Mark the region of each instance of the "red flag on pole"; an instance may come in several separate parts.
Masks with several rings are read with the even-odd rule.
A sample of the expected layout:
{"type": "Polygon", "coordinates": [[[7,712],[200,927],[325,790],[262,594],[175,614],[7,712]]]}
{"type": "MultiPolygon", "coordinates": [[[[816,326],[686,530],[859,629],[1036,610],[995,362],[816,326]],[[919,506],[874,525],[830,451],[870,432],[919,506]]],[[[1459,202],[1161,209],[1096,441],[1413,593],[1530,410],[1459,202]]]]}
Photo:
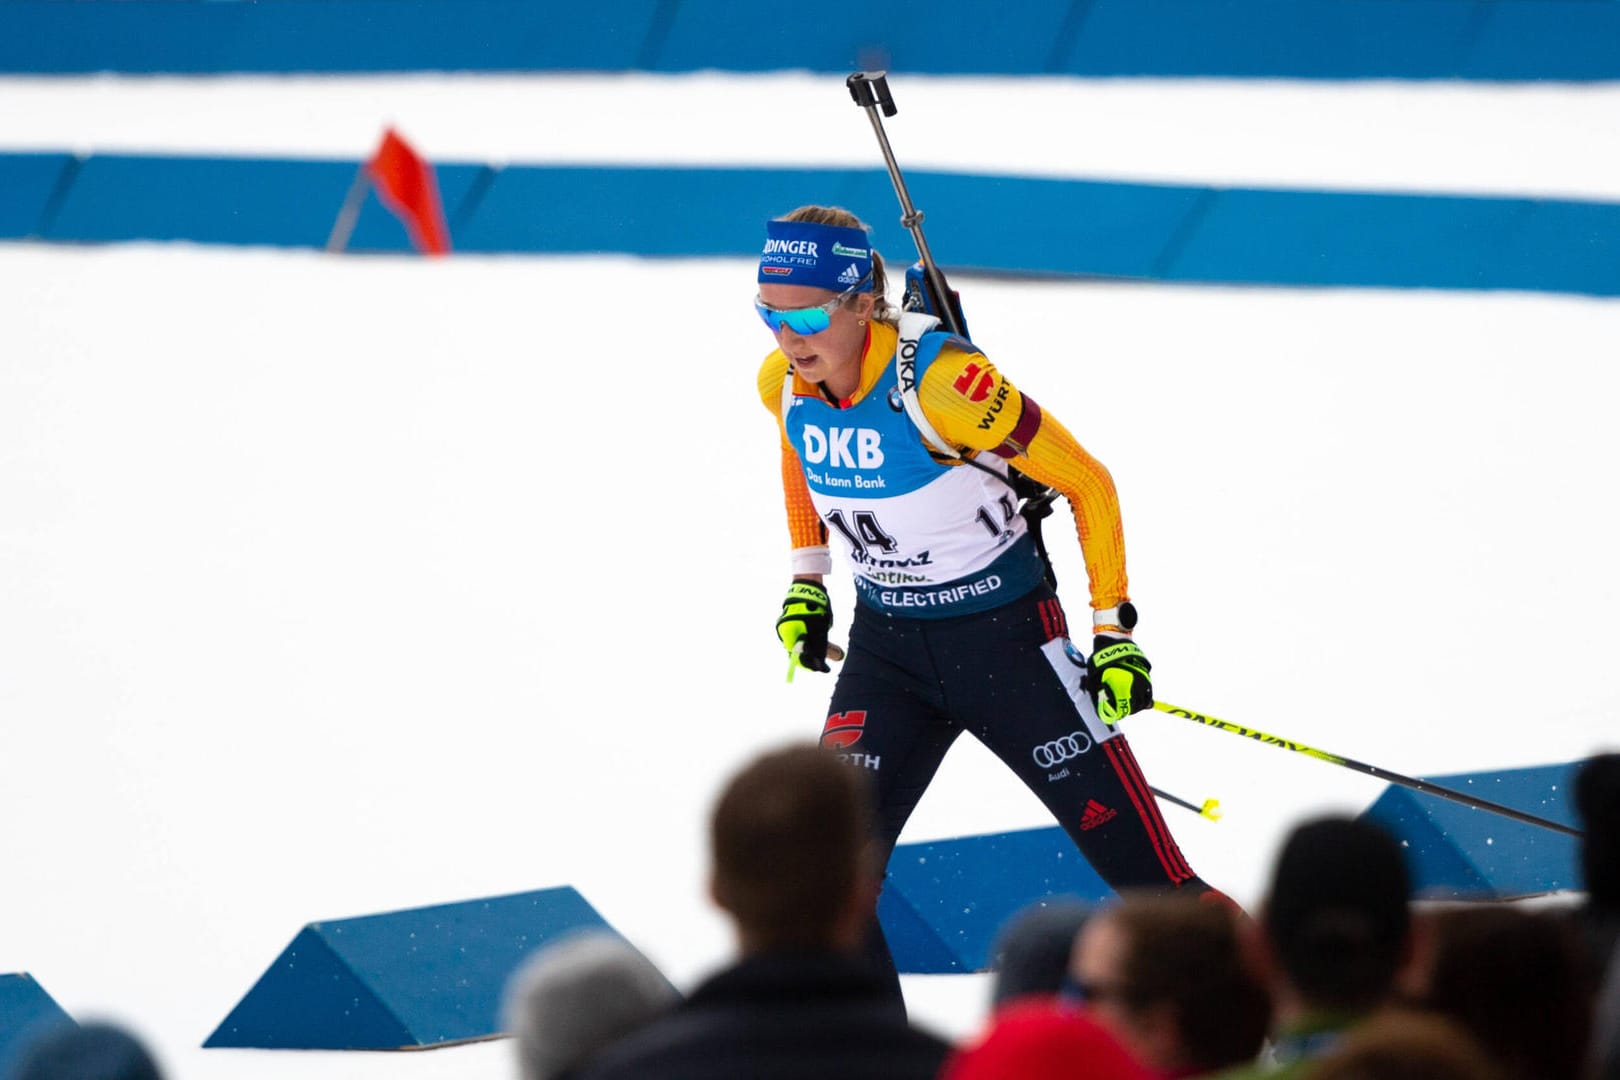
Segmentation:
{"type": "Polygon", "coordinates": [[[415,246],[420,250],[433,255],[447,254],[451,250],[440,197],[432,168],[391,128],[386,130],[382,142],[366,166],[379,197],[388,208],[404,222],[415,246]]]}

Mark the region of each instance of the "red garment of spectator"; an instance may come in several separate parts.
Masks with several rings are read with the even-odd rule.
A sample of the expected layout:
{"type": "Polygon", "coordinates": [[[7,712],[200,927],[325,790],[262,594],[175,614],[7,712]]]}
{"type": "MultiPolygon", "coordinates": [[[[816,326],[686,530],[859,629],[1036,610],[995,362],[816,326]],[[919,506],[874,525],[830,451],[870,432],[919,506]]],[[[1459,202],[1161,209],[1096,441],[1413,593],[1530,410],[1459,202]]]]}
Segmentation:
{"type": "Polygon", "coordinates": [[[1153,1074],[1135,1060],[1111,1034],[1082,1013],[1056,1005],[1051,1000],[1031,999],[1012,1003],[996,1014],[988,1030],[979,1040],[954,1054],[941,1075],[941,1080],[1005,1080],[1010,1077],[1031,1080],[1153,1080],[1153,1074]]]}

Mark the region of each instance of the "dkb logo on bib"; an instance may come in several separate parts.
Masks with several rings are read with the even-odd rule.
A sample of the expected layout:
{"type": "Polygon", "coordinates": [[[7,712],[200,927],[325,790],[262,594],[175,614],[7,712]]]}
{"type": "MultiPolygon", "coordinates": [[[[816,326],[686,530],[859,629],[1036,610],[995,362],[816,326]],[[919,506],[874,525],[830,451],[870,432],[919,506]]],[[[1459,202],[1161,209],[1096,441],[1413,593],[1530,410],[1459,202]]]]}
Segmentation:
{"type": "Polygon", "coordinates": [[[803,431],[805,461],[810,464],[819,464],[825,461],[829,467],[873,469],[881,467],[884,461],[879,432],[866,428],[851,428],[829,427],[825,432],[817,426],[806,424],[803,431]]]}

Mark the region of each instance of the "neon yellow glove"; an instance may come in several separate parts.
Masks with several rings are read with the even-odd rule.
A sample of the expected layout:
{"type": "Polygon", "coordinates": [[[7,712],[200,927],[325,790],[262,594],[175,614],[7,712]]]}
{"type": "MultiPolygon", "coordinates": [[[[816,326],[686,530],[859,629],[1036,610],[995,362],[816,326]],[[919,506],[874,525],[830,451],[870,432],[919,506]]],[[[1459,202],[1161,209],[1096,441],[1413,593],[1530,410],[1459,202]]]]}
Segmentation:
{"type": "Polygon", "coordinates": [[[1114,725],[1130,714],[1153,706],[1150,664],[1140,648],[1131,640],[1099,635],[1094,638],[1094,650],[1089,660],[1088,683],[1099,717],[1107,724],[1114,725]]]}
{"type": "Polygon", "coordinates": [[[833,621],[829,595],[821,585],[811,581],[794,580],[783,602],[781,614],[776,623],[777,634],[792,658],[789,673],[790,681],[795,668],[800,667],[825,673],[831,671],[828,661],[829,644],[828,637],[833,621]]]}

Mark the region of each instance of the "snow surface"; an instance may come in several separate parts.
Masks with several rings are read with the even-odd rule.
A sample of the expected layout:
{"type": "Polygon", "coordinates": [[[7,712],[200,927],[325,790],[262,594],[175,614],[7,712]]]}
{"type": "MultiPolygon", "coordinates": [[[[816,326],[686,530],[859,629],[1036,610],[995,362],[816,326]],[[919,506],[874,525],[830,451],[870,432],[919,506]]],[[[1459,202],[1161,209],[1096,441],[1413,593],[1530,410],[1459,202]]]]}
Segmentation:
{"type": "MultiPolygon", "coordinates": [[[[0,761],[0,971],[30,970],[71,1012],[131,1023],[176,1077],[508,1077],[511,1047],[499,1042],[410,1055],[201,1051],[201,1042],[305,922],[571,883],[684,986],[728,958],[729,930],[703,898],[703,822],[717,785],[758,749],[817,734],[831,680],[802,675],[790,686],[771,626],[787,573],[774,437],[753,380],[770,340],[749,308],[754,271],[746,260],[472,257],[438,260],[146,245],[80,248],[0,244],[0,761]]],[[[1110,467],[1121,491],[1140,632],[1163,699],[1413,775],[1550,763],[1617,746],[1615,468],[1620,302],[1533,294],[1249,289],[962,280],[977,340],[1110,467]]],[[[422,80],[92,81],[6,81],[0,145],[254,149],[205,116],[209,101],[287,100],[237,122],[276,151],[362,155],[388,116],[327,95],[432,106],[422,80]]],[[[1132,742],[1154,784],[1189,799],[1220,798],[1223,822],[1166,810],[1194,867],[1246,905],[1259,899],[1275,844],[1305,814],[1363,808],[1382,786],[1353,773],[1154,713],[1129,721],[1132,742]]],[[[992,757],[964,739],[912,819],[908,841],[1045,824],[1044,810],[992,757]]],[[[1375,131],[1347,122],[1333,137],[1365,136],[1390,184],[1440,182],[1424,103],[1454,87],[1312,88],[1228,86],[1234,129],[1270,94],[1306,128],[1304,99],[1411,94],[1375,131]]],[[[649,82],[672,122],[719,129],[695,109],[776,111],[692,80],[579,80],[570,123],[595,115],[599,158],[630,159],[616,133],[643,121],[649,82]]],[[[471,78],[437,83],[477,105],[491,141],[453,145],[401,121],[438,154],[566,157],[587,147],[582,126],[556,155],[539,153],[531,99],[471,78]]],[[[1014,103],[1136,93],[1188,105],[1200,87],[936,82],[895,94],[921,117],[935,96],[1014,103]]],[[[1562,124],[1614,89],[1542,89],[1481,100],[1560,144],[1565,163],[1593,149],[1562,124]]],[[[907,978],[913,1015],[954,1036],[978,1026],[986,990],[983,977],[907,978]]],[[[1595,180],[1481,146],[1447,165],[1480,186],[1559,191],[1595,180]]],[[[1078,548],[1060,524],[1051,535],[1071,616],[1086,604],[1078,548]]],[[[1288,155],[1254,132],[1225,167],[1275,178],[1288,155]]],[[[826,160],[865,161],[848,112],[806,122],[829,133],[826,160]]],[[[1031,151],[1016,168],[1132,170],[1131,154],[1079,166],[1031,151]]],[[[760,79],[757,97],[802,101],[795,79],[760,79]]],[[[753,135],[714,146],[716,161],[760,153],[753,135]]],[[[843,574],[831,589],[844,627],[853,597],[843,574]]],[[[543,98],[567,80],[505,80],[543,98]]]]}

